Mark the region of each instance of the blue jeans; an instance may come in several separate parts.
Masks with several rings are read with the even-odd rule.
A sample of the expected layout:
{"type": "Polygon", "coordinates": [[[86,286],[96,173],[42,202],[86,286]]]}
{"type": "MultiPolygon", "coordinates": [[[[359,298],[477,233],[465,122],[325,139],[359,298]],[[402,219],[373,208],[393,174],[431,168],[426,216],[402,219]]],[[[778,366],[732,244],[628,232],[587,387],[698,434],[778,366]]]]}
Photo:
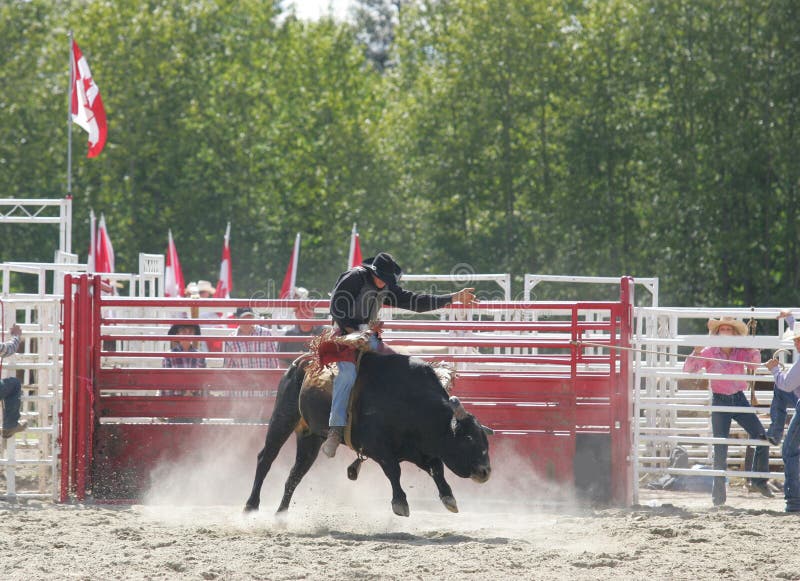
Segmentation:
{"type": "Polygon", "coordinates": [[[780,441],[783,435],[786,423],[787,413],[787,409],[797,407],[798,399],[794,392],[787,392],[774,387],[772,402],[770,408],[770,416],[771,422],[767,434],[768,438],[773,439],[776,443],[780,441]]]}
{"type": "MultiPolygon", "coordinates": [[[[333,427],[337,426],[342,427],[347,424],[347,408],[351,391],[356,379],[356,367],[354,363],[343,361],[337,362],[338,370],[338,375],[334,378],[331,411],[329,418],[329,426],[333,427]]],[[[374,351],[385,352],[392,352],[374,335],[370,335],[369,341],[370,349],[374,351]]]]}
{"type": "MultiPolygon", "coordinates": [[[[755,414],[734,412],[712,412],[711,420],[713,437],[729,438],[731,423],[734,419],[742,428],[746,430],[751,439],[766,439],[766,434],[762,424],[755,414]]],[[[712,406],[733,406],[749,408],[751,407],[743,392],[738,392],[732,395],[712,394],[712,406]]],[[[769,448],[765,441],[765,446],[756,446],[755,451],[752,470],[758,472],[768,472],[769,448]]],[[[713,468],[719,470],[727,470],[727,462],[728,444],[715,444],[713,468]]],[[[712,496],[715,500],[725,501],[726,497],[726,480],[724,476],[714,477],[712,496]]],[[[766,485],[766,478],[762,479],[752,479],[752,483],[758,485],[766,485]]]]}
{"type": "Polygon", "coordinates": [[[4,379],[0,380],[0,397],[3,401],[3,429],[9,429],[17,426],[20,417],[21,395],[22,393],[20,381],[12,376],[4,379]]]}
{"type": "Polygon", "coordinates": [[[800,512],[800,402],[795,407],[795,414],[789,425],[782,447],[782,456],[784,463],[784,472],[785,476],[784,491],[787,512],[800,512]]]}

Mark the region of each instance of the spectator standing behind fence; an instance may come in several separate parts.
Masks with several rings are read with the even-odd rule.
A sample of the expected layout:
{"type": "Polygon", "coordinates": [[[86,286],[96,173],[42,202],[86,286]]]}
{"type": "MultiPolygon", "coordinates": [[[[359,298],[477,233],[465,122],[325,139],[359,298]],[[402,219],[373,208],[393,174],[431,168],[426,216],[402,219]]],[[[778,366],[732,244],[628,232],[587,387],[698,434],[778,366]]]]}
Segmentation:
{"type": "MultiPolygon", "coordinates": [[[[8,377],[0,381],[0,397],[3,403],[3,419],[2,438],[7,439],[15,434],[23,431],[28,427],[25,420],[20,421],[21,394],[22,395],[21,383],[16,377],[8,377]]],[[[11,339],[7,342],[0,343],[0,357],[4,358],[16,353],[21,340],[22,333],[20,327],[14,323],[10,330],[11,339]]]]}
{"type": "MultiPolygon", "coordinates": [[[[325,327],[322,325],[315,325],[308,323],[299,323],[286,330],[285,337],[311,336],[321,334],[325,327]]],[[[306,350],[306,345],[299,342],[281,342],[279,345],[279,351],[283,353],[301,351],[306,350]]],[[[306,304],[294,308],[295,319],[310,319],[314,318],[314,309],[306,304]]],[[[295,298],[303,300],[308,298],[308,291],[302,287],[295,288],[295,298]]]]}
{"type": "MultiPolygon", "coordinates": [[[[193,324],[175,324],[170,327],[167,335],[176,336],[175,340],[171,341],[170,348],[170,353],[186,353],[187,355],[179,357],[165,357],[161,365],[165,368],[206,368],[206,363],[203,357],[191,354],[198,353],[197,345],[190,339],[182,339],[181,336],[201,335],[201,331],[199,325],[193,324]]],[[[183,395],[202,395],[202,391],[182,391],[166,390],[161,393],[168,396],[183,395]]]]}
{"type": "MultiPolygon", "coordinates": [[[[786,503],[785,512],[800,512],[800,404],[795,403],[795,413],[790,423],[781,451],[784,464],[784,496],[786,503]]],[[[764,364],[772,372],[775,382],[775,389],[783,392],[792,394],[796,403],[800,394],[800,364],[796,363],[787,371],[782,370],[777,359],[773,357],[764,364]]],[[[795,327],[791,336],[796,350],[800,352],[800,330],[795,327]]]]}
{"type": "MultiPolygon", "coordinates": [[[[786,424],[787,412],[788,408],[795,409],[798,402],[798,396],[792,391],[785,391],[778,388],[776,384],[773,389],[773,396],[770,408],[770,426],[767,432],[767,437],[771,444],[777,445],[781,442],[786,424]]],[[[796,324],[795,319],[790,311],[781,311],[778,316],[778,319],[785,318],[789,329],[783,338],[793,338],[797,333],[796,324]]]]}
{"type": "MultiPolygon", "coordinates": [[[[273,336],[271,329],[265,326],[259,325],[254,322],[240,324],[236,333],[237,341],[225,341],[225,351],[233,353],[276,353],[278,344],[274,341],[259,341],[247,340],[247,337],[269,337],[273,336]]],[[[238,358],[225,357],[224,366],[230,368],[280,368],[279,361],[276,357],[270,357],[264,355],[238,358]]],[[[255,314],[251,308],[247,307],[237,308],[234,316],[238,319],[255,320],[255,314]]],[[[242,397],[256,397],[267,394],[266,392],[252,391],[234,391],[231,395],[242,397]]]]}
{"type": "MultiPolygon", "coordinates": [[[[744,375],[748,369],[754,370],[761,365],[759,350],[752,348],[742,348],[710,346],[703,348],[697,346],[686,360],[683,367],[684,372],[695,373],[703,369],[711,373],[737,375],[744,375]]],[[[714,411],[711,415],[712,432],[715,438],[729,438],[731,423],[734,419],[753,439],[766,440],[766,431],[755,413],[714,411]]],[[[712,392],[712,406],[719,406],[751,408],[744,392],[747,388],[747,381],[730,379],[713,379],[708,382],[712,392]]],[[[747,335],[747,327],[745,323],[731,317],[722,317],[718,319],[709,319],[708,324],[709,334],[722,336],[747,335]]],[[[756,447],[753,462],[753,472],[768,472],[769,448],[765,445],[756,447]]],[[[712,494],[713,505],[723,505],[726,501],[726,479],[723,475],[714,478],[712,494]]],[[[728,444],[714,444],[714,470],[727,470],[728,444]]],[[[767,497],[773,496],[767,484],[767,478],[750,480],[750,488],[767,497]]]]}

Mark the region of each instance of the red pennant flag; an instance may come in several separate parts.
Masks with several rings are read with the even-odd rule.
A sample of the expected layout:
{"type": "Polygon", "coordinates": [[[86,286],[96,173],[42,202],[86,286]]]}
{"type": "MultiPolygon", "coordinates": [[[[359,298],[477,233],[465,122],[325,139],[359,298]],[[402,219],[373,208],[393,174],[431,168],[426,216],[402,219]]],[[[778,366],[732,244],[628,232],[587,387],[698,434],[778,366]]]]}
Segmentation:
{"type": "Polygon", "coordinates": [[[87,264],[87,273],[95,273],[96,246],[96,238],[97,234],[96,219],[94,212],[90,209],[90,243],[87,264]]]}
{"type": "Polygon", "coordinates": [[[168,247],[166,257],[165,274],[164,293],[165,297],[182,297],[185,286],[185,281],[183,276],[176,246],[170,229],[168,232],[168,247]]]}
{"type": "Polygon", "coordinates": [[[102,273],[115,273],[115,259],[114,252],[106,226],[104,215],[102,213],[97,232],[96,241],[95,272],[102,273]]]}
{"type": "Polygon", "coordinates": [[[348,262],[348,269],[352,268],[361,264],[363,261],[360,245],[360,240],[355,223],[352,230],[348,262]]]}
{"type": "Polygon", "coordinates": [[[300,241],[300,233],[297,233],[292,255],[282,284],[279,298],[292,298],[295,288],[297,267],[299,255],[300,241]]]}
{"type": "Polygon", "coordinates": [[[94,82],[87,62],[76,43],[72,41],[71,87],[72,95],[70,109],[72,121],[85,130],[89,135],[88,142],[89,148],[87,157],[91,158],[99,155],[105,144],[107,136],[107,129],[106,116],[102,100],[97,86],[94,82]]]}
{"type": "Polygon", "coordinates": [[[214,297],[219,298],[229,298],[233,288],[232,281],[232,268],[229,242],[230,236],[230,222],[228,222],[225,235],[221,261],[219,277],[214,297]]]}

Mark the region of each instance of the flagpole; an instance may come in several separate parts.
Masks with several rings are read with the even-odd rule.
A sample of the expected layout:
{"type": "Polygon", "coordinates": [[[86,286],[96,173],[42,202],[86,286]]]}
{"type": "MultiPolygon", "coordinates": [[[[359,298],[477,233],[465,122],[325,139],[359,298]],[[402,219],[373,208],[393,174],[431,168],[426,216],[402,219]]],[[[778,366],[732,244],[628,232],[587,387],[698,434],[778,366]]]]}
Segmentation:
{"type": "Polygon", "coordinates": [[[73,32],[70,30],[68,34],[69,44],[69,78],[68,101],[68,141],[67,164],[67,195],[71,197],[71,176],[72,154],[72,122],[71,105],[73,97],[74,84],[73,81],[74,76],[73,65],[74,56],[73,51],[73,32]]]}
{"type": "Polygon", "coordinates": [[[294,294],[294,290],[296,285],[296,277],[298,266],[299,252],[301,235],[299,231],[296,235],[296,239],[293,254],[293,270],[291,275],[291,279],[289,292],[291,298],[294,294]]]}
{"type": "Polygon", "coordinates": [[[350,245],[348,257],[348,262],[345,270],[349,270],[352,266],[354,256],[355,248],[355,237],[357,232],[356,227],[356,223],[354,223],[352,228],[350,245]]]}

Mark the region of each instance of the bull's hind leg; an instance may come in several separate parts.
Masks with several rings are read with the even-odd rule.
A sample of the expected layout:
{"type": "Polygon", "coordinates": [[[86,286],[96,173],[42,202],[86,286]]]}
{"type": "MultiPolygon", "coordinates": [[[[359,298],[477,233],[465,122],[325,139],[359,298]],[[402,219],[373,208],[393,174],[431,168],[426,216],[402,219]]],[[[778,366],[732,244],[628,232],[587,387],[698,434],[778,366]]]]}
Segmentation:
{"type": "Polygon", "coordinates": [[[313,464],[317,457],[320,449],[324,440],[321,436],[314,434],[309,431],[306,431],[297,435],[297,449],[295,463],[291,470],[286,482],[283,497],[277,512],[280,513],[288,510],[293,493],[297,486],[313,464]]]}
{"type": "Polygon", "coordinates": [[[442,461],[438,458],[421,461],[415,461],[415,464],[430,474],[436,485],[439,493],[439,497],[444,506],[450,511],[456,513],[458,512],[458,507],[451,488],[445,479],[444,474],[444,469],[442,461]]]}
{"type": "Polygon", "coordinates": [[[295,411],[284,414],[273,414],[269,424],[264,447],[258,454],[256,471],[252,490],[244,508],[245,512],[258,510],[260,503],[260,492],[265,478],[280,450],[300,421],[300,415],[294,406],[295,411]]]}

